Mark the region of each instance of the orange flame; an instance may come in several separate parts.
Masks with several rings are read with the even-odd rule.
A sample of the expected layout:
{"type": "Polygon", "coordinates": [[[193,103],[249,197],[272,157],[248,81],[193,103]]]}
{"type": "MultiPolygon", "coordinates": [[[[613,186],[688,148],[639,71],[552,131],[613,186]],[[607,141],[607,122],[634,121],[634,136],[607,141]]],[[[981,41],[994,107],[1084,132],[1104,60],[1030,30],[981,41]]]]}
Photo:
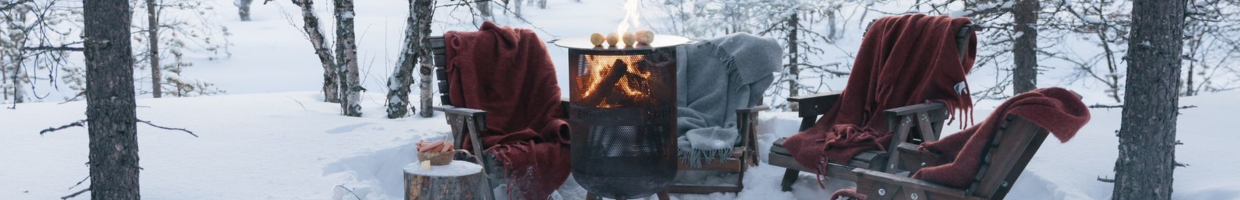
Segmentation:
{"type": "Polygon", "coordinates": [[[616,36],[622,36],[626,33],[630,32],[630,28],[636,30],[640,25],[640,12],[638,12],[639,4],[639,0],[625,0],[625,3],[623,9],[625,12],[625,16],[622,20],[617,29],[616,36]]]}
{"type": "MultiPolygon", "coordinates": [[[[582,78],[578,78],[578,83],[584,83],[585,88],[583,92],[579,94],[582,98],[597,95],[603,90],[608,90],[619,89],[618,91],[623,92],[623,96],[634,102],[644,102],[650,98],[649,87],[646,82],[650,79],[652,72],[645,70],[637,66],[638,61],[642,60],[643,56],[639,55],[586,55],[584,57],[589,67],[589,76],[582,78]],[[605,86],[601,85],[606,74],[610,74],[616,60],[619,60],[629,66],[624,73],[624,78],[622,78],[613,86],[605,86]]],[[[599,103],[596,107],[603,108],[613,108],[622,106],[615,99],[610,99],[610,102],[606,100],[599,103]]],[[[616,96],[616,94],[606,95],[609,96],[616,96]]]]}

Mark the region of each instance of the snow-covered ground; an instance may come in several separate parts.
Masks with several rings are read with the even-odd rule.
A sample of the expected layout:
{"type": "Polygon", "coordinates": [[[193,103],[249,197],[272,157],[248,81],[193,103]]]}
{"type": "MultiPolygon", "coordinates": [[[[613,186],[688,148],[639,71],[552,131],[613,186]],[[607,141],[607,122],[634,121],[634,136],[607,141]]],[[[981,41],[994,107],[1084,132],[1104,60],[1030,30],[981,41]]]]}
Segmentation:
{"type": "MultiPolygon", "coordinates": [[[[385,82],[398,54],[408,1],[357,1],[357,25],[360,62],[365,74],[364,117],[356,118],[339,116],[339,105],[320,102],[321,69],[307,41],[299,34],[300,12],[286,1],[273,1],[267,5],[253,5],[253,22],[238,22],[230,0],[212,0],[217,6],[215,17],[235,35],[230,36],[232,57],[218,61],[191,57],[196,65],[184,74],[213,82],[230,95],[191,98],[139,99],[138,117],[164,126],[189,128],[201,137],[196,138],[181,132],[157,129],[139,123],[142,196],[151,199],[339,199],[356,195],[366,199],[401,199],[401,167],[415,161],[413,143],[419,140],[444,136],[448,130],[441,113],[432,118],[383,119],[385,82]]],[[[0,109],[0,199],[55,199],[87,186],[70,187],[87,176],[87,130],[76,127],[39,136],[39,130],[84,119],[85,102],[60,103],[52,102],[20,104],[14,109],[0,109]]],[[[1181,105],[1196,105],[1180,116],[1178,137],[1185,145],[1177,146],[1177,160],[1191,166],[1175,170],[1175,199],[1240,199],[1240,163],[1226,152],[1240,152],[1240,145],[1229,144],[1240,139],[1230,127],[1230,114],[1240,112],[1240,92],[1223,92],[1181,99],[1181,105]]],[[[1014,187],[1008,199],[1110,199],[1111,185],[1095,179],[1112,176],[1120,117],[1120,109],[1093,109],[1093,120],[1069,143],[1046,142],[1014,187]]],[[[543,40],[580,36],[613,30],[623,16],[619,1],[586,1],[548,0],[550,11],[526,6],[526,16],[533,25],[510,17],[497,17],[498,22],[518,27],[539,27],[543,40]]],[[[791,192],[781,192],[778,185],[784,168],[762,164],[745,174],[746,189],[738,194],[672,195],[676,199],[821,199],[848,183],[831,181],[828,189],[820,189],[810,174],[804,174],[791,192]]],[[[800,121],[794,113],[768,112],[760,114],[760,148],[763,161],[772,141],[793,134],[800,121]]],[[[1065,68],[1049,70],[1040,86],[1065,86],[1083,93],[1087,104],[1115,102],[1087,86],[1059,80],[1065,68]]],[[[474,21],[451,14],[449,8],[440,8],[434,27],[434,35],[450,30],[470,30],[474,21]]],[[[561,83],[566,83],[566,50],[552,46],[548,49],[559,68],[561,83]]],[[[987,69],[969,76],[972,85],[989,85],[995,70],[987,69]]],[[[979,119],[989,114],[999,101],[980,101],[975,112],[979,119]]],[[[330,20],[329,1],[317,1],[316,9],[324,20],[330,20]]],[[[841,48],[854,49],[859,38],[849,36],[841,40],[841,48]]],[[[831,87],[842,88],[842,78],[827,83],[831,87]]],[[[565,190],[565,197],[578,198],[582,195],[565,190]]],[[[853,26],[845,35],[859,35],[853,26]]],[[[957,126],[949,126],[945,133],[952,133],[957,126]]],[[[815,59],[840,59],[837,55],[815,59]]]]}

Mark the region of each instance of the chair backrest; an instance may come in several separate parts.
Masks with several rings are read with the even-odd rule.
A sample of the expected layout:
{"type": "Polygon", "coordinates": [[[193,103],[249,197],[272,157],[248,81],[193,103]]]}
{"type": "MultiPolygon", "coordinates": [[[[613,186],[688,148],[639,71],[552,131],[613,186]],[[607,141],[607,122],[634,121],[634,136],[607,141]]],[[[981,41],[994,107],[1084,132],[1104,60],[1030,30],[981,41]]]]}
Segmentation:
{"type": "Polygon", "coordinates": [[[999,200],[1004,198],[1048,135],[1048,131],[1034,123],[1015,115],[1009,115],[999,126],[982,151],[982,160],[972,185],[964,192],[973,196],[999,200]]]}
{"type": "Polygon", "coordinates": [[[448,93],[449,84],[446,66],[447,60],[445,47],[446,47],[444,38],[441,36],[433,36],[429,38],[432,53],[431,55],[433,62],[434,70],[437,82],[437,88],[440,94],[440,99],[443,105],[452,105],[448,93]]]}

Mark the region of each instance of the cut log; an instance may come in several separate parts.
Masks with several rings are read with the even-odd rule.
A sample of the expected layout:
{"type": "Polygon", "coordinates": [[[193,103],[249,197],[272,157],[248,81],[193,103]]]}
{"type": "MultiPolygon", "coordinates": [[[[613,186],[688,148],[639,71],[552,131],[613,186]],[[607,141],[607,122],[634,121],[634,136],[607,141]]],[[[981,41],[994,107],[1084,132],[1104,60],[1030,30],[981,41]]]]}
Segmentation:
{"type": "Polygon", "coordinates": [[[484,199],[483,194],[487,194],[483,187],[485,179],[481,166],[476,164],[463,161],[453,161],[447,165],[437,166],[432,166],[428,169],[423,169],[421,163],[412,163],[404,167],[405,200],[433,199],[458,199],[465,200],[484,199]]]}

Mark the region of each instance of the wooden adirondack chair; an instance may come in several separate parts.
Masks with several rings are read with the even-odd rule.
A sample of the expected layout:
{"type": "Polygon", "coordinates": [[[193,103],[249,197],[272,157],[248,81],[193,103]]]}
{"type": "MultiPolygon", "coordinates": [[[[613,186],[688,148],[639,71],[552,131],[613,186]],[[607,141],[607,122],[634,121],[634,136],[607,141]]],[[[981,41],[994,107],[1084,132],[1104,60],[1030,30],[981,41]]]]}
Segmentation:
{"type": "Polygon", "coordinates": [[[758,157],[756,132],[758,112],[762,111],[769,110],[769,107],[760,105],[756,107],[737,109],[737,128],[742,140],[741,145],[733,149],[731,157],[725,160],[717,161],[705,162],[698,168],[687,165],[684,161],[680,162],[678,169],[680,171],[709,171],[735,173],[739,174],[737,179],[736,186],[711,186],[678,184],[669,186],[668,193],[679,193],[706,194],[718,192],[739,192],[744,188],[743,181],[744,175],[748,168],[752,166],[756,166],[760,162],[758,157]]]}
{"type": "MultiPolygon", "coordinates": [[[[883,111],[888,121],[888,130],[895,130],[895,137],[892,141],[891,147],[897,147],[902,143],[919,144],[924,141],[935,141],[939,138],[943,123],[948,117],[946,106],[940,103],[924,103],[895,108],[883,111]]],[[[846,165],[834,163],[827,163],[827,171],[818,173],[824,173],[835,179],[855,181],[857,177],[851,171],[857,168],[891,172],[893,173],[905,166],[897,166],[902,154],[910,152],[896,148],[889,148],[888,151],[866,151],[858,154],[846,165]]],[[[810,128],[817,122],[819,115],[827,112],[840,98],[840,92],[831,92],[820,94],[787,98],[789,102],[797,103],[801,106],[797,113],[803,118],[800,128],[800,132],[810,128]]],[[[792,156],[783,145],[786,138],[782,138],[775,141],[768,156],[768,162],[773,165],[787,168],[780,186],[783,191],[791,191],[791,186],[799,176],[801,171],[816,173],[814,169],[806,167],[796,162],[792,156]]],[[[960,60],[964,59],[964,53],[972,32],[980,27],[973,25],[965,25],[959,30],[954,39],[961,54],[960,60]]],[[[911,152],[916,152],[915,147],[911,152]]]]}
{"type": "MultiPolygon", "coordinates": [[[[857,179],[857,192],[867,196],[867,200],[932,200],[947,199],[976,200],[991,199],[1000,200],[1004,198],[1048,135],[1048,131],[1032,122],[1015,115],[1008,115],[989,141],[986,149],[982,151],[982,162],[972,184],[967,188],[955,188],[908,177],[867,169],[853,169],[854,175],[857,179]]],[[[936,166],[937,155],[926,153],[916,153],[917,145],[905,143],[899,145],[901,151],[912,150],[913,153],[903,157],[908,171],[916,171],[922,166],[936,166]]]]}
{"type": "MultiPolygon", "coordinates": [[[[434,36],[429,38],[432,51],[432,58],[434,62],[435,75],[438,81],[438,90],[441,94],[440,99],[442,105],[433,109],[444,112],[447,122],[450,126],[455,147],[464,148],[463,142],[467,136],[473,149],[465,149],[475,156],[457,155],[457,160],[463,160],[476,163],[482,166],[487,175],[489,190],[484,191],[488,193],[485,199],[496,199],[491,191],[498,186],[507,182],[508,173],[499,161],[490,153],[484,151],[487,147],[483,146],[480,137],[481,131],[486,130],[486,120],[487,112],[483,110],[455,107],[449,99],[449,84],[446,66],[445,41],[442,36],[434,36]]],[[[566,117],[568,101],[562,101],[563,110],[566,117]]]]}

